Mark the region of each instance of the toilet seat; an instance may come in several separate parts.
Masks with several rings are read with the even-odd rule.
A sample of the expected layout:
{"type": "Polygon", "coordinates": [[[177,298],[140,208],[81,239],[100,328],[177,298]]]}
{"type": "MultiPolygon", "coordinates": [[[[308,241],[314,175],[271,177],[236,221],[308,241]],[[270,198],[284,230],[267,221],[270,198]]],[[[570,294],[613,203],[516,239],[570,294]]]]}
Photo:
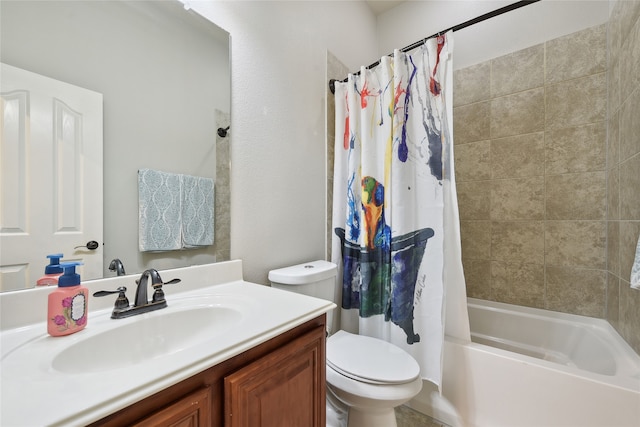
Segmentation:
{"type": "Polygon", "coordinates": [[[404,384],[414,381],[420,375],[420,367],[413,357],[405,351],[394,345],[382,340],[366,336],[353,334],[340,330],[327,339],[326,354],[327,365],[340,374],[357,381],[366,383],[383,385],[404,384]]]}

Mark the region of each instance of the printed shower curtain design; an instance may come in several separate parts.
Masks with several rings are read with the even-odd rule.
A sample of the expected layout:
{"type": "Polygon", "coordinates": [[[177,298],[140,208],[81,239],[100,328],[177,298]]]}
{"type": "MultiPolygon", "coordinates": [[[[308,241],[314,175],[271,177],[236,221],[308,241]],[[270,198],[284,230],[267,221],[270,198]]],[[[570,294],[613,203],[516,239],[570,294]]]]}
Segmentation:
{"type": "Polygon", "coordinates": [[[443,166],[446,162],[447,144],[451,144],[452,130],[447,110],[452,98],[450,48],[450,33],[427,41],[410,55],[396,50],[393,57],[383,57],[379,65],[370,70],[362,68],[359,76],[349,75],[347,83],[337,83],[335,92],[336,114],[333,227],[333,261],[340,266],[342,274],[342,329],[384,339],[405,349],[419,361],[423,378],[440,385],[443,338],[443,273],[444,211],[443,166]]]}

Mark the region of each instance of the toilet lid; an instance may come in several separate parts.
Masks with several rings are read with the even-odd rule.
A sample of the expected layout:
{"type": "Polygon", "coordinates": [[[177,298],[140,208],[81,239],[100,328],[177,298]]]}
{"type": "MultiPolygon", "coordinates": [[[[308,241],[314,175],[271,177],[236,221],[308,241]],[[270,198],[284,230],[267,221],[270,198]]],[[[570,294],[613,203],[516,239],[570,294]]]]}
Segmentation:
{"type": "Polygon", "coordinates": [[[420,370],[419,366],[415,359],[405,351],[394,345],[382,340],[366,336],[352,334],[341,330],[332,335],[327,341],[326,352],[327,364],[333,369],[341,374],[359,381],[376,384],[400,384],[409,382],[414,380],[419,376],[420,370]]]}

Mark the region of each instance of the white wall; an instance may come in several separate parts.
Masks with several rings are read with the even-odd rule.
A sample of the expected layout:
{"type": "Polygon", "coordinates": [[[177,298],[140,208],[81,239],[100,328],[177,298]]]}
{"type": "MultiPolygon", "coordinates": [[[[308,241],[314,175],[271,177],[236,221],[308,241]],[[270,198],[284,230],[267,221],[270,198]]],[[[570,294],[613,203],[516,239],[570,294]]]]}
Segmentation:
{"type": "Polygon", "coordinates": [[[245,280],[268,284],[267,274],[270,269],[325,257],[325,146],[326,50],[330,51],[343,62],[354,69],[376,57],[375,17],[363,2],[267,1],[188,1],[191,7],[231,34],[232,82],[231,131],[232,138],[231,203],[231,258],[242,258],[245,280]]]}
{"type": "MultiPolygon", "coordinates": [[[[573,0],[569,1],[551,0],[543,0],[538,2],[490,19],[458,31],[454,33],[454,69],[462,68],[586,28],[607,22],[609,14],[608,0],[573,0]]],[[[513,3],[515,0],[501,1],[475,1],[471,0],[441,1],[408,1],[378,17],[379,55],[389,54],[395,48],[401,48],[421,39],[484,14],[513,3]]]]}

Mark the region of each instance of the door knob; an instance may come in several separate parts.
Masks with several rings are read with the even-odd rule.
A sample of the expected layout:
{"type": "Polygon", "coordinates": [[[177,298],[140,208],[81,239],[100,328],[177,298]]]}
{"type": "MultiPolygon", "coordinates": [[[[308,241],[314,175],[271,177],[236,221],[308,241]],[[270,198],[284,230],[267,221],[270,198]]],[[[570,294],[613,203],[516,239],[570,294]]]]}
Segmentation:
{"type": "Polygon", "coordinates": [[[88,242],[84,245],[82,245],[74,247],[74,249],[83,248],[89,249],[90,250],[94,250],[98,248],[99,247],[99,243],[96,241],[93,240],[88,242]]]}

